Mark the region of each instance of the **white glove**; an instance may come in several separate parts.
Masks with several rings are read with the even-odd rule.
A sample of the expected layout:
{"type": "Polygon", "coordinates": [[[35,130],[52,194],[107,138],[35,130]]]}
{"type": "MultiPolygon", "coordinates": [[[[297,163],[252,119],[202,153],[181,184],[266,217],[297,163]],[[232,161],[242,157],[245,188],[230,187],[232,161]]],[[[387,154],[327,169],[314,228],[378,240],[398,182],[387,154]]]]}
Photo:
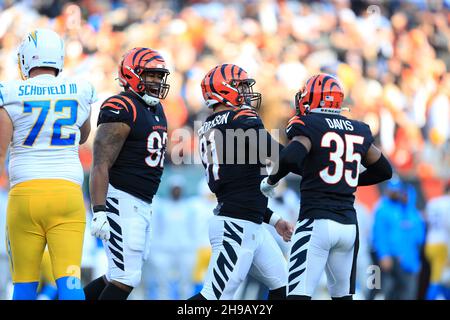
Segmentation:
{"type": "Polygon", "coordinates": [[[91,235],[103,240],[109,240],[110,236],[110,226],[107,217],[107,213],[104,211],[99,211],[94,213],[93,212],[93,217],[90,230],[91,230],[91,235]]]}
{"type": "Polygon", "coordinates": [[[275,196],[275,190],[274,190],[278,185],[278,183],[274,185],[269,184],[267,180],[268,180],[268,176],[261,181],[260,188],[261,192],[267,197],[271,198],[275,196]]]}

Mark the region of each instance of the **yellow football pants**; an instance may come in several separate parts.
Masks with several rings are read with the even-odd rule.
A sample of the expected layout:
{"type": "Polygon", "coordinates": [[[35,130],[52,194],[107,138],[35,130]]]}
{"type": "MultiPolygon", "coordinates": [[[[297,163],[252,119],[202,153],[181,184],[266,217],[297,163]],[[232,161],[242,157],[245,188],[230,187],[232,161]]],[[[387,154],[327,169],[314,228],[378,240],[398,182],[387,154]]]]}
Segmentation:
{"type": "Polygon", "coordinates": [[[194,268],[193,275],[193,279],[194,283],[202,283],[208,268],[209,262],[211,255],[211,248],[209,247],[202,247],[197,250],[197,259],[196,264],[194,268]]]}
{"type": "Polygon", "coordinates": [[[448,251],[447,245],[444,243],[435,243],[433,244],[426,244],[425,249],[425,254],[430,264],[431,272],[430,282],[435,283],[440,283],[441,281],[442,274],[447,263],[448,251]]]}
{"type": "Polygon", "coordinates": [[[7,212],[7,246],[10,259],[10,266],[13,283],[36,282],[40,280],[40,268],[44,249],[47,243],[52,264],[53,274],[55,279],[68,276],[80,277],[80,270],[84,233],[86,221],[86,215],[81,187],[74,183],[64,180],[51,179],[47,180],[38,179],[16,184],[9,193],[7,212]]]}
{"type": "Polygon", "coordinates": [[[55,280],[53,274],[50,255],[49,254],[48,250],[45,250],[42,259],[41,266],[40,281],[40,285],[48,284],[51,285],[56,286],[55,280]]]}

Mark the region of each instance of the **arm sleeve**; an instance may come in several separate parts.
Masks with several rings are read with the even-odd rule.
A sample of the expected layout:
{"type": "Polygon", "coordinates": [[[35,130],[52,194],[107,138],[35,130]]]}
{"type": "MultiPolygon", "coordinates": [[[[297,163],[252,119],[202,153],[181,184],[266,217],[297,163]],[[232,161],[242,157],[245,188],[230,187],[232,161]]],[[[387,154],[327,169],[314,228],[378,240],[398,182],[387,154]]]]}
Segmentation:
{"type": "Polygon", "coordinates": [[[383,154],[381,154],[380,159],[371,165],[367,167],[367,170],[360,174],[358,181],[358,186],[366,186],[376,184],[383,181],[392,178],[392,168],[390,164],[383,154]]]}
{"type": "Polygon", "coordinates": [[[271,216],[272,216],[273,212],[270,208],[267,207],[266,211],[265,212],[263,222],[269,224],[271,216]]]}

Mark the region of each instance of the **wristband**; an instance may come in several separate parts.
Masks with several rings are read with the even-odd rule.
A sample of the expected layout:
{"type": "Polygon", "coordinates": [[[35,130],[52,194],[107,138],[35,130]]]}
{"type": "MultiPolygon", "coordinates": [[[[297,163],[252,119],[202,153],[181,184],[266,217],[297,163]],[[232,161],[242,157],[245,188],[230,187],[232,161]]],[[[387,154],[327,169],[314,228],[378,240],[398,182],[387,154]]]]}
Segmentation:
{"type": "Polygon", "coordinates": [[[275,226],[280,219],[281,221],[281,216],[275,213],[274,212],[271,216],[270,221],[269,219],[269,224],[275,227],[275,226]]]}
{"type": "Polygon", "coordinates": [[[101,211],[106,211],[106,205],[94,205],[92,209],[94,213],[101,211]]]}

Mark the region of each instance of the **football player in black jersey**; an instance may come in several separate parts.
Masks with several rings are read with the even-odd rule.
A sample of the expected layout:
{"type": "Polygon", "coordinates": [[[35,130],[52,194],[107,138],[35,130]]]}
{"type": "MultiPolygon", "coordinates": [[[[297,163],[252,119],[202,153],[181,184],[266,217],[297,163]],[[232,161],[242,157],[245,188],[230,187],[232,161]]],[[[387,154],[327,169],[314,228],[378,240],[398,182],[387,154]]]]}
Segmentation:
{"type": "Polygon", "coordinates": [[[231,64],[224,64],[215,67],[207,73],[201,84],[203,94],[207,107],[212,109],[213,113],[209,116],[199,130],[200,151],[210,189],[216,195],[218,203],[214,216],[210,221],[210,242],[212,246],[212,254],[203,288],[200,293],[190,299],[206,299],[210,300],[233,299],[235,292],[249,273],[269,287],[269,299],[282,299],[286,297],[287,269],[285,258],[273,237],[262,225],[263,221],[272,224],[285,241],[289,241],[294,227],[267,208],[267,198],[259,191],[259,184],[263,178],[262,171],[265,166],[265,161],[277,156],[280,145],[270,137],[256,111],[261,101],[261,94],[253,92],[254,80],[249,78],[246,72],[238,66],[231,64]]]}
{"type": "Polygon", "coordinates": [[[157,51],[146,48],[134,48],[125,54],[119,68],[119,80],[124,91],[105,100],[102,104],[98,118],[98,127],[93,148],[93,163],[90,179],[90,191],[93,210],[93,219],[91,225],[91,234],[103,240],[108,259],[108,271],[106,275],[95,280],[86,286],[85,291],[87,300],[103,299],[126,300],[132,289],[140,283],[142,265],[147,256],[149,248],[151,207],[152,200],[159,186],[163,169],[167,137],[167,123],[160,100],[165,98],[170,87],[166,82],[169,73],[163,58],[157,51]]]}
{"type": "Polygon", "coordinates": [[[261,182],[261,190],[266,196],[271,196],[279,180],[292,171],[302,172],[300,213],[293,239],[293,244],[290,253],[288,299],[310,299],[314,292],[324,269],[327,275],[329,293],[333,299],[351,299],[354,293],[356,261],[358,246],[358,229],[354,204],[354,196],[357,186],[372,185],[388,179],[392,176],[392,168],[381,152],[373,143],[373,138],[369,126],[362,122],[348,119],[340,114],[344,96],[342,88],[338,80],[330,74],[319,74],[308,79],[305,86],[294,98],[298,114],[289,121],[286,131],[291,143],[281,152],[278,165],[279,170],[274,171],[261,182]],[[368,169],[360,174],[360,163],[368,169]]]}

